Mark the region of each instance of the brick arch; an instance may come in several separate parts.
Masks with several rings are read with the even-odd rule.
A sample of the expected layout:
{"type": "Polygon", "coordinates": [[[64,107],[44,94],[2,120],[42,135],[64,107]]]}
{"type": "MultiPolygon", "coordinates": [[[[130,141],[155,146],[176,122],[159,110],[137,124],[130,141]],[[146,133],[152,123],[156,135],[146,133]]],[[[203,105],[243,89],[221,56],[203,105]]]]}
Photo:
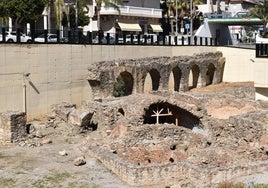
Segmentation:
{"type": "Polygon", "coordinates": [[[213,83],[215,71],[216,71],[215,65],[213,63],[209,63],[208,68],[207,66],[206,79],[206,86],[209,85],[211,85],[213,83]]]}
{"type": "Polygon", "coordinates": [[[189,84],[188,82],[189,86],[189,89],[196,88],[198,85],[199,80],[200,82],[199,78],[200,80],[199,76],[200,78],[200,69],[198,65],[194,64],[191,68],[189,74],[189,84]]]}
{"type": "Polygon", "coordinates": [[[180,68],[177,66],[173,68],[170,73],[168,86],[169,88],[169,90],[179,91],[180,87],[181,80],[182,76],[182,72],[180,68]]]}
{"type": "Polygon", "coordinates": [[[146,75],[144,82],[144,93],[150,92],[151,91],[155,91],[159,89],[160,81],[161,76],[160,75],[159,71],[156,69],[151,69],[146,75]]]}

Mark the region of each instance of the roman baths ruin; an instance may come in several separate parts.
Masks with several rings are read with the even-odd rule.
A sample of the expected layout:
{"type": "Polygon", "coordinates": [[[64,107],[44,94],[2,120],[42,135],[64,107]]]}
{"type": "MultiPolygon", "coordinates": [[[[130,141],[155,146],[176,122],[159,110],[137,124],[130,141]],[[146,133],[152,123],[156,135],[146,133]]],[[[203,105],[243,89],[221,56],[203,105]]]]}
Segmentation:
{"type": "MultiPolygon", "coordinates": [[[[47,126],[58,127],[63,122],[77,134],[85,134],[89,137],[83,144],[86,154],[94,157],[109,170],[115,174],[130,187],[216,187],[220,182],[229,181],[246,182],[250,176],[261,174],[268,171],[268,102],[254,100],[255,91],[252,82],[238,83],[223,83],[222,79],[225,65],[225,59],[221,52],[197,54],[193,56],[155,57],[95,62],[88,67],[87,82],[92,91],[92,99],[83,100],[80,106],[66,102],[53,105],[51,109],[51,114],[47,115],[47,126]]],[[[5,113],[0,116],[0,139],[15,141],[26,134],[34,134],[34,131],[21,131],[23,126],[28,127],[23,113],[11,114],[5,113]],[[17,120],[21,120],[20,129],[11,128],[17,120]],[[12,131],[19,132],[13,135],[12,131]]]]}

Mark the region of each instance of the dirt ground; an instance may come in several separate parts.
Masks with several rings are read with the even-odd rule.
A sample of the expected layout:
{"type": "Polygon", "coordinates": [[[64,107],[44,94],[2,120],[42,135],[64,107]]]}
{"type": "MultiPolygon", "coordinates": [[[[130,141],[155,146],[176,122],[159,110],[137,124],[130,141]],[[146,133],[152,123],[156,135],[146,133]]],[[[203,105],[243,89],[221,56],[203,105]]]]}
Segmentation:
{"type": "Polygon", "coordinates": [[[85,142],[92,136],[91,133],[75,135],[69,134],[64,129],[66,128],[63,127],[59,128],[49,128],[42,132],[44,138],[39,138],[35,137],[19,143],[0,144],[0,188],[13,187],[34,187],[39,188],[72,187],[87,188],[120,188],[129,187],[114,174],[103,167],[101,163],[86,153],[85,142]],[[86,165],[76,166],[74,164],[74,158],[85,156],[86,161],[86,165]],[[65,151],[67,155],[60,155],[59,153],[65,151]]]}

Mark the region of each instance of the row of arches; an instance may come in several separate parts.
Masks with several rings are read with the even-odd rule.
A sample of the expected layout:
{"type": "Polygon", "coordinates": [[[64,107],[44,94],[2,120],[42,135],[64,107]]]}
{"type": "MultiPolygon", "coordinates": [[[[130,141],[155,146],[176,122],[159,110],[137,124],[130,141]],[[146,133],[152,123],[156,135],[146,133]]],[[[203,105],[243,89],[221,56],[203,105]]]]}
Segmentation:
{"type": "MultiPolygon", "coordinates": [[[[161,77],[160,73],[157,69],[153,68],[149,70],[144,78],[135,82],[133,75],[129,72],[125,70],[118,75],[114,84],[113,89],[113,95],[116,97],[122,96],[126,96],[132,94],[134,85],[137,82],[142,82],[142,93],[146,93],[159,90],[162,83],[162,89],[164,88],[170,90],[179,91],[184,90],[188,90],[194,88],[206,86],[214,83],[218,83],[220,79],[215,79],[216,68],[212,62],[202,72],[198,65],[193,65],[189,71],[184,71],[177,66],[173,68],[168,76],[167,83],[167,87],[163,85],[162,81],[163,77],[161,77]]],[[[135,78],[138,79],[138,77],[135,78]]]]}

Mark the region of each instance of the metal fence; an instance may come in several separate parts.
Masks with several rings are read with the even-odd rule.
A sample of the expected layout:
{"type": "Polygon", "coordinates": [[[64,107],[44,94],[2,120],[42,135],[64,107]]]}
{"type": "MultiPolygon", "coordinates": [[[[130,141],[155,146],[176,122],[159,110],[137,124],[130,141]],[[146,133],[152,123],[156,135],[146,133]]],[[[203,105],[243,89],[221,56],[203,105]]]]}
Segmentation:
{"type": "Polygon", "coordinates": [[[34,31],[29,35],[22,34],[18,28],[15,32],[10,32],[3,28],[2,28],[0,36],[0,43],[7,43],[39,43],[72,44],[78,44],[103,45],[164,45],[169,46],[173,45],[178,46],[194,45],[207,46],[217,46],[217,39],[212,38],[208,38],[196,37],[187,35],[169,36],[160,35],[152,34],[140,34],[136,35],[132,34],[119,34],[109,33],[105,34],[96,32],[87,32],[86,34],[81,31],[73,31],[69,30],[64,32],[57,30],[53,33],[49,33],[48,30],[38,31],[38,35],[34,31]]]}
{"type": "Polygon", "coordinates": [[[256,44],[256,58],[268,58],[268,44],[256,44]]]}
{"type": "MultiPolygon", "coordinates": [[[[0,43],[24,43],[47,44],[67,44],[100,45],[138,45],[173,46],[218,46],[217,38],[205,38],[193,36],[186,35],[172,36],[168,36],[152,34],[146,34],[148,35],[141,34],[137,35],[131,34],[120,34],[109,33],[105,34],[96,32],[87,32],[86,35],[81,31],[68,31],[63,34],[62,35],[62,31],[57,30],[53,33],[48,33],[48,30],[38,31],[38,34],[36,34],[32,31],[31,35],[27,36],[21,33],[19,28],[14,32],[10,32],[3,28],[2,27],[0,35],[0,43]]],[[[268,58],[268,44],[256,44],[255,47],[256,54],[256,58],[268,58]]],[[[236,46],[239,47],[239,45],[236,46]]]]}

